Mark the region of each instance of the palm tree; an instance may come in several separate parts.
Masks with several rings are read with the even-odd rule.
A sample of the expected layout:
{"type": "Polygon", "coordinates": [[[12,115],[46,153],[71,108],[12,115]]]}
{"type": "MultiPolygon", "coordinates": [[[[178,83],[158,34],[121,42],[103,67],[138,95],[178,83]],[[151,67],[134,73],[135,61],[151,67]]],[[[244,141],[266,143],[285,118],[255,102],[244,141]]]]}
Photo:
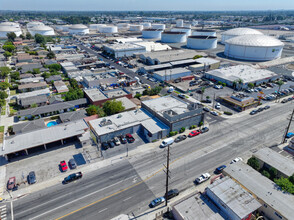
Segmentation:
{"type": "MultiPolygon", "coordinates": [[[[281,86],[285,83],[281,80],[277,81],[276,84],[277,84],[279,88],[278,89],[278,94],[280,92],[281,86]]],[[[277,94],[276,98],[276,102],[277,102],[278,96],[277,94]]]]}
{"type": "Polygon", "coordinates": [[[205,91],[205,87],[201,87],[201,102],[203,100],[203,96],[205,91]]]}
{"type": "Polygon", "coordinates": [[[243,84],[243,80],[239,78],[237,81],[237,82],[239,86],[239,90],[241,90],[241,84],[243,84]]]}
{"type": "Polygon", "coordinates": [[[248,87],[251,89],[255,88],[254,87],[254,84],[252,83],[248,83],[248,87]]]}
{"type": "Polygon", "coordinates": [[[237,83],[236,79],[234,82],[233,80],[232,86],[233,84],[233,89],[236,89],[237,83]]]}

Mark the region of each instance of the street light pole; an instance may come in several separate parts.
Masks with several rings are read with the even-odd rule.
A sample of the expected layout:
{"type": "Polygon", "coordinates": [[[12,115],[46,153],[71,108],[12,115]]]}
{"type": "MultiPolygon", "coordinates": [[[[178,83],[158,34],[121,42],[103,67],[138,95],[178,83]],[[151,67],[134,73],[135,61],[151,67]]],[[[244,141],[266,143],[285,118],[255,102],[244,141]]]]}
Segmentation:
{"type": "Polygon", "coordinates": [[[168,145],[167,159],[166,174],[166,186],[165,201],[165,206],[167,206],[168,202],[168,192],[169,176],[169,155],[170,145],[168,145]]]}
{"type": "Polygon", "coordinates": [[[285,131],[285,133],[283,137],[282,144],[286,142],[286,137],[289,131],[291,124],[291,123],[293,119],[294,113],[294,108],[293,111],[290,117],[288,126],[287,127],[285,131]]]}

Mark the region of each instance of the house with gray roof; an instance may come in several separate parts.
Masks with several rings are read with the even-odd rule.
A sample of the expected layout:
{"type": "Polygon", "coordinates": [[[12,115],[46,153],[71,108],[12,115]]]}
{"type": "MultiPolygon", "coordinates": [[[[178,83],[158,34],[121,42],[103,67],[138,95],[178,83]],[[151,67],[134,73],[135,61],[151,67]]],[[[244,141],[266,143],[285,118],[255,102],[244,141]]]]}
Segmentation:
{"type": "Polygon", "coordinates": [[[21,92],[27,92],[32,91],[39,90],[47,88],[47,83],[45,82],[40,82],[36,83],[31,83],[23,84],[18,86],[18,90],[21,92]]]}
{"type": "Polygon", "coordinates": [[[41,129],[46,127],[43,119],[37,119],[39,120],[35,120],[22,123],[14,124],[13,127],[13,131],[15,134],[15,135],[23,133],[30,132],[36,130],[41,129]]]}
{"type": "Polygon", "coordinates": [[[60,103],[64,101],[61,97],[61,95],[54,95],[56,96],[51,96],[49,99],[49,104],[53,104],[60,103]]]}
{"type": "Polygon", "coordinates": [[[67,122],[79,120],[84,119],[86,116],[87,118],[87,113],[83,108],[82,110],[76,111],[67,112],[59,115],[59,117],[60,121],[64,123],[67,122]]]}
{"type": "Polygon", "coordinates": [[[63,78],[59,75],[54,75],[50,76],[50,77],[45,79],[45,80],[47,83],[51,83],[53,81],[61,81],[62,79],[63,78]]]}
{"type": "Polygon", "coordinates": [[[18,99],[18,104],[23,108],[27,108],[31,106],[33,104],[37,104],[37,106],[42,106],[46,105],[48,100],[47,95],[42,95],[38,96],[34,96],[18,99]]]}

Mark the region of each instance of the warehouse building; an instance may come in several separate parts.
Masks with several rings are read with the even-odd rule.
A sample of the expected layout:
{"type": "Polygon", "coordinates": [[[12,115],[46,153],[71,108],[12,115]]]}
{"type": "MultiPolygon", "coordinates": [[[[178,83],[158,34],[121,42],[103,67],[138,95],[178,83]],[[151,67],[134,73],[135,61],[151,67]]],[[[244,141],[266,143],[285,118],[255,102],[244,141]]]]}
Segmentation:
{"type": "Polygon", "coordinates": [[[244,65],[235,65],[237,66],[233,66],[225,68],[213,70],[209,71],[205,73],[205,78],[212,80],[219,81],[226,83],[227,86],[236,87],[240,89],[244,89],[248,88],[248,84],[253,83],[255,87],[263,83],[267,83],[276,80],[278,77],[278,75],[268,70],[262,69],[256,69],[250,66],[244,65]],[[243,83],[238,83],[238,82],[241,78],[242,82],[243,83]]]}
{"type": "Polygon", "coordinates": [[[277,189],[274,182],[269,179],[258,172],[248,165],[242,162],[238,162],[228,166],[224,169],[223,174],[230,176],[234,180],[239,183],[242,187],[252,194],[255,199],[263,205],[258,209],[267,219],[278,220],[284,219],[289,220],[293,219],[293,209],[294,199],[293,195],[286,194],[282,191],[277,189]]]}
{"type": "Polygon", "coordinates": [[[206,192],[207,196],[232,220],[250,220],[252,216],[252,213],[262,206],[252,195],[245,190],[237,183],[230,178],[226,177],[221,179],[218,179],[211,184],[207,186],[206,192]]]}
{"type": "Polygon", "coordinates": [[[160,81],[170,81],[178,78],[192,75],[192,72],[190,70],[183,68],[176,68],[172,69],[168,69],[166,70],[156,71],[154,72],[153,77],[159,80],[160,81]]]}
{"type": "Polygon", "coordinates": [[[144,53],[146,52],[146,48],[143,46],[142,46],[135,44],[129,43],[125,43],[123,44],[107,44],[103,45],[103,50],[107,53],[116,58],[122,57],[126,57],[134,55],[136,53],[144,53]]]}
{"type": "Polygon", "coordinates": [[[181,99],[177,97],[171,95],[144,101],[142,101],[141,105],[143,109],[147,110],[149,112],[157,118],[164,123],[170,127],[170,131],[179,131],[183,127],[189,127],[192,125],[198,125],[204,118],[203,106],[199,103],[181,99]]]}

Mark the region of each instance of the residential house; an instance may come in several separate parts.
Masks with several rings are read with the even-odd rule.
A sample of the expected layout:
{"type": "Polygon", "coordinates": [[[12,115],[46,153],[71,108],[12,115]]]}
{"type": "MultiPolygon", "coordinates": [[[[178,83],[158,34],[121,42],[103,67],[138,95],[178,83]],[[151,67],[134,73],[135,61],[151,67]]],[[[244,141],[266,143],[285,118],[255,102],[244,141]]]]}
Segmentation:
{"type": "Polygon", "coordinates": [[[54,86],[58,94],[59,93],[68,92],[69,90],[65,83],[62,81],[55,81],[54,84],[54,86]]]}
{"type": "Polygon", "coordinates": [[[45,82],[41,82],[37,83],[31,83],[23,84],[18,86],[18,90],[21,92],[27,92],[31,91],[44,89],[47,88],[47,83],[45,82]]]}
{"type": "Polygon", "coordinates": [[[30,105],[36,104],[38,106],[43,106],[47,104],[48,100],[47,95],[42,95],[38,96],[34,96],[18,99],[18,104],[23,108],[28,108],[32,106],[30,105]]]}
{"type": "Polygon", "coordinates": [[[53,104],[60,103],[64,101],[61,97],[61,95],[54,95],[56,96],[51,96],[49,99],[49,104],[53,104]]]}

